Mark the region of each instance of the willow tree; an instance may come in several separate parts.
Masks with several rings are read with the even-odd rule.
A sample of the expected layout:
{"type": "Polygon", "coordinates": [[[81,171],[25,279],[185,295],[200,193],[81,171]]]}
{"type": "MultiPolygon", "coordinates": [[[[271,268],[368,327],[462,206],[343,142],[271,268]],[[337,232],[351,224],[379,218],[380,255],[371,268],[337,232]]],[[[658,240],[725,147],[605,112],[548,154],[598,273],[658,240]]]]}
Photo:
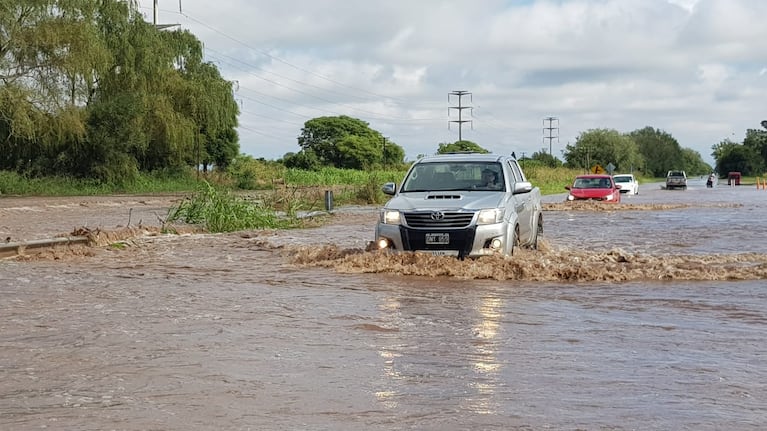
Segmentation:
{"type": "Polygon", "coordinates": [[[202,148],[208,160],[223,166],[238,153],[236,130],[238,110],[231,91],[231,84],[222,78],[214,66],[203,62],[201,43],[186,31],[165,32],[144,21],[135,1],[105,0],[20,0],[14,3],[3,2],[0,9],[0,77],[3,81],[0,99],[0,168],[45,174],[60,173],[93,177],[108,181],[128,181],[140,170],[175,169],[199,163],[202,148]]]}
{"type": "MultiPolygon", "coordinates": [[[[202,165],[206,170],[211,164],[224,169],[239,154],[238,137],[236,131],[239,108],[233,96],[232,82],[225,80],[214,65],[202,62],[198,55],[190,55],[184,58],[180,77],[184,79],[168,90],[176,103],[176,109],[194,122],[193,152],[186,162],[196,165],[202,165]]],[[[196,45],[189,33],[175,33],[171,36],[181,40],[187,39],[189,48],[196,45]]]]}
{"type": "MultiPolygon", "coordinates": [[[[113,144],[106,147],[122,157],[128,155],[136,164],[138,170],[176,170],[184,167],[214,164],[224,168],[239,152],[238,137],[236,132],[238,108],[233,96],[232,83],[224,79],[214,65],[204,62],[202,44],[194,35],[187,31],[159,31],[147,22],[133,9],[109,2],[109,8],[104,8],[103,17],[99,21],[100,31],[113,57],[112,63],[103,73],[97,93],[100,102],[104,103],[123,120],[124,135],[128,138],[121,141],[123,148],[115,148],[113,144]]],[[[93,140],[96,146],[104,142],[93,140]]]]}
{"type": "Polygon", "coordinates": [[[105,59],[107,54],[91,24],[97,9],[97,3],[89,0],[56,1],[52,0],[18,0],[0,3],[0,104],[0,169],[41,171],[66,162],[66,157],[60,157],[64,149],[81,145],[85,135],[85,114],[81,111],[94,86],[93,64],[105,59]]]}

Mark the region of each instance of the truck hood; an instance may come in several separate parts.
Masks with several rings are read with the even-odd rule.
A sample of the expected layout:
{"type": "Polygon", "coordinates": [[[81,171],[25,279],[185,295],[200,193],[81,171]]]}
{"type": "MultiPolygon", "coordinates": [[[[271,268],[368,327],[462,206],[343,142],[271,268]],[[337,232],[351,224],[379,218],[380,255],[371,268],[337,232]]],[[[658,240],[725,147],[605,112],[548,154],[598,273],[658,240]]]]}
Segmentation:
{"type": "Polygon", "coordinates": [[[427,210],[439,209],[444,210],[459,210],[461,209],[472,210],[501,207],[505,194],[501,192],[489,191],[456,191],[454,192],[447,191],[443,192],[412,192],[399,194],[390,200],[384,208],[404,211],[427,210]]]}

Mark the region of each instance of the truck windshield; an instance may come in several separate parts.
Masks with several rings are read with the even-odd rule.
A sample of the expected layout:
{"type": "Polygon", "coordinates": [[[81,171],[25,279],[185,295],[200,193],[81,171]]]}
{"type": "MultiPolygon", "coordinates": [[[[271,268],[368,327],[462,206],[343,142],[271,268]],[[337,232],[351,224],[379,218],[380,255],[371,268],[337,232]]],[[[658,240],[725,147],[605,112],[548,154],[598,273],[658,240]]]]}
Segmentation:
{"type": "Polygon", "coordinates": [[[410,172],[403,185],[402,192],[449,191],[477,190],[492,191],[505,191],[505,183],[502,169],[500,164],[496,162],[436,162],[417,164],[410,172]]]}

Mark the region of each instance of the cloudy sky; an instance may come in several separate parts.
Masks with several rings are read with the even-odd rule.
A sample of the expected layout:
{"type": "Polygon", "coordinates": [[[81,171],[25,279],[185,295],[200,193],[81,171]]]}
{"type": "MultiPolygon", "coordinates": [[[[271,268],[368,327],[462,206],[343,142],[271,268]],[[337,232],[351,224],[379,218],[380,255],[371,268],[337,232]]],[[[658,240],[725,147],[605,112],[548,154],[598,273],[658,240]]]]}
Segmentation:
{"type": "MultiPolygon", "coordinates": [[[[459,139],[458,114],[462,112],[461,136],[497,153],[531,154],[544,148],[560,158],[563,148],[588,129],[605,128],[626,132],[649,126],[668,132],[684,147],[698,151],[706,162],[712,163],[711,146],[725,139],[741,142],[748,128],[758,128],[767,117],[767,0],[279,0],[158,0],[158,23],[178,23],[204,42],[206,59],[217,65],[225,77],[237,83],[235,97],[241,105],[240,128],[241,152],[273,160],[300,149],[296,139],[304,122],[315,117],[345,115],[359,118],[405,149],[407,160],[435,152],[440,142],[452,142],[459,139]],[[459,98],[448,94],[457,90],[469,92],[459,102],[470,109],[457,110],[459,98]]],[[[140,0],[141,11],[150,22],[154,18],[153,0],[140,0]]]]}

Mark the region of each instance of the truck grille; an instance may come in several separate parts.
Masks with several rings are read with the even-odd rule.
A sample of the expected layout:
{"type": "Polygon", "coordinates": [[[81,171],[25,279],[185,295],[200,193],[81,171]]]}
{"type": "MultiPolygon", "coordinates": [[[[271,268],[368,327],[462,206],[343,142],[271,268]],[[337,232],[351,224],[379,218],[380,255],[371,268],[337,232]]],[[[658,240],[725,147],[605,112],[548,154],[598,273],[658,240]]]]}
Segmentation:
{"type": "Polygon", "coordinates": [[[408,226],[420,228],[464,228],[470,225],[474,216],[474,212],[459,212],[437,211],[425,211],[421,212],[409,212],[403,213],[408,226]]]}
{"type": "Polygon", "coordinates": [[[403,248],[408,251],[413,250],[459,250],[459,259],[467,256],[471,251],[475,236],[475,228],[471,228],[452,230],[450,232],[450,240],[449,244],[427,244],[425,238],[427,231],[400,226],[400,231],[402,236],[403,248]]]}

